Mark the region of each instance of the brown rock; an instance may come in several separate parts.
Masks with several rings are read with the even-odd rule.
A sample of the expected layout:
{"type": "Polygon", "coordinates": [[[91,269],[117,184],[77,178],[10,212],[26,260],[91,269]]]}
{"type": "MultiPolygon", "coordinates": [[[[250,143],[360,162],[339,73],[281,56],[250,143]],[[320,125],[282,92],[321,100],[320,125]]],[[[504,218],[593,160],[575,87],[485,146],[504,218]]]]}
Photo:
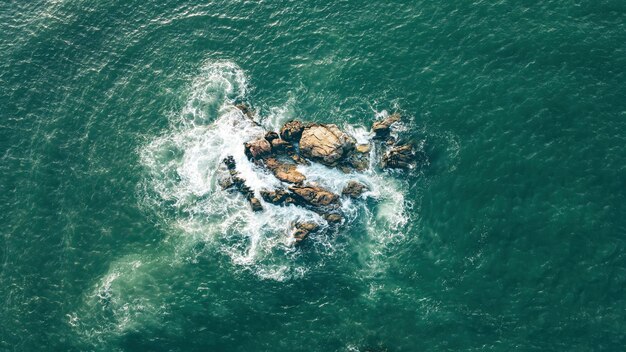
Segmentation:
{"type": "Polygon", "coordinates": [[[304,181],[306,177],[296,169],[296,165],[292,164],[283,163],[274,158],[266,158],[265,163],[266,167],[280,180],[285,182],[294,183],[300,183],[304,181]]]}
{"type": "Polygon", "coordinates": [[[415,153],[412,146],[407,144],[393,147],[383,155],[381,163],[384,168],[400,168],[405,169],[415,167],[415,153]]]}
{"type": "Polygon", "coordinates": [[[361,183],[360,183],[356,181],[349,181],[342,191],[342,195],[348,196],[352,198],[357,198],[361,196],[367,189],[367,187],[361,183]]]}
{"type": "Polygon", "coordinates": [[[298,223],[295,225],[295,229],[294,236],[296,243],[297,244],[301,242],[306,238],[308,237],[308,235],[317,230],[320,227],[316,224],[311,222],[304,222],[302,223],[298,223]]]}
{"type": "Polygon", "coordinates": [[[313,124],[304,129],[300,141],[300,152],[302,156],[318,161],[326,165],[333,166],[351,151],[354,149],[355,142],[353,138],[343,132],[334,124],[323,125],[317,124],[313,124]]]}
{"type": "Polygon", "coordinates": [[[301,137],[302,133],[304,129],[304,125],[301,121],[293,120],[288,122],[281,128],[280,133],[281,138],[286,141],[295,143],[299,141],[301,137]]]}
{"type": "Polygon", "coordinates": [[[339,205],[339,196],[329,191],[317,186],[308,185],[306,186],[299,186],[293,185],[289,187],[289,190],[293,192],[296,199],[299,200],[308,205],[316,207],[335,206],[339,205]]]}
{"type": "Polygon", "coordinates": [[[244,143],[245,154],[249,159],[253,159],[257,160],[270,153],[272,149],[271,145],[264,137],[263,139],[259,139],[252,141],[244,143]]]}
{"type": "Polygon", "coordinates": [[[374,122],[372,126],[372,130],[375,134],[374,138],[379,139],[384,139],[388,137],[391,131],[391,126],[396,122],[400,121],[401,117],[398,113],[394,113],[383,120],[374,122]]]}
{"type": "Polygon", "coordinates": [[[274,191],[264,190],[260,191],[261,196],[266,202],[278,205],[283,204],[290,204],[296,202],[291,196],[291,194],[288,190],[279,189],[274,191]]]}

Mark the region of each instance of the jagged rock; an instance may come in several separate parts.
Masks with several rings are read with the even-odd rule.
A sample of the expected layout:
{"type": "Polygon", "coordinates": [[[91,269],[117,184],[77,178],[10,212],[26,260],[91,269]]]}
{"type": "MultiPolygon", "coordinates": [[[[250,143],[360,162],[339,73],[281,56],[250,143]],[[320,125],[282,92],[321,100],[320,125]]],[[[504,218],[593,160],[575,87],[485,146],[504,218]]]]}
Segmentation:
{"type": "Polygon", "coordinates": [[[249,199],[249,201],[250,203],[253,211],[258,212],[258,211],[262,211],[263,209],[261,202],[257,198],[253,197],[249,199]]]}
{"type": "Polygon", "coordinates": [[[280,138],[277,132],[273,131],[268,131],[265,135],[264,137],[268,142],[272,143],[273,140],[280,138]]]}
{"type": "Polygon", "coordinates": [[[271,140],[272,149],[276,152],[291,152],[293,148],[291,144],[282,139],[278,138],[271,140]]]}
{"type": "Polygon", "coordinates": [[[292,164],[283,163],[279,161],[275,158],[266,158],[265,163],[266,167],[280,180],[285,182],[294,183],[299,183],[303,182],[307,178],[297,170],[296,165],[292,164]]]}
{"type": "Polygon", "coordinates": [[[261,196],[266,202],[277,205],[294,203],[295,201],[291,195],[287,190],[279,189],[274,191],[264,190],[260,191],[261,196]]]}
{"type": "Polygon", "coordinates": [[[270,143],[264,138],[263,139],[259,139],[252,141],[244,143],[244,151],[246,156],[250,159],[258,160],[262,157],[271,153],[272,147],[270,143]]]}
{"type": "Polygon", "coordinates": [[[223,161],[225,165],[226,165],[228,170],[234,170],[236,166],[235,160],[234,160],[233,156],[227,156],[223,161]]]}
{"type": "Polygon", "coordinates": [[[374,122],[372,126],[372,130],[375,134],[374,139],[386,139],[389,135],[391,131],[391,126],[396,122],[400,121],[401,117],[399,113],[395,113],[382,120],[374,122]]]}
{"type": "Polygon", "coordinates": [[[361,183],[360,183],[356,181],[349,181],[342,191],[342,195],[348,196],[352,198],[357,198],[361,196],[367,189],[367,187],[361,183]]]}
{"type": "Polygon", "coordinates": [[[288,122],[281,128],[280,133],[281,138],[286,141],[289,142],[297,143],[300,139],[305,126],[303,123],[297,120],[293,120],[288,122]]]}
{"type": "Polygon", "coordinates": [[[295,226],[295,231],[293,235],[297,244],[301,242],[306,238],[313,232],[319,229],[319,225],[316,224],[312,222],[303,222],[301,223],[297,223],[295,226]]]}
{"type": "Polygon", "coordinates": [[[354,139],[339,129],[336,125],[332,124],[323,125],[317,124],[312,124],[303,130],[299,145],[301,155],[305,157],[318,161],[323,164],[330,166],[334,166],[345,156],[354,149],[355,143],[354,139]]]}
{"type": "Polygon", "coordinates": [[[246,185],[245,180],[239,176],[239,174],[236,170],[236,164],[232,156],[227,156],[223,161],[229,171],[230,178],[226,179],[219,180],[220,185],[225,189],[230,188],[235,188],[247,199],[251,206],[253,211],[259,211],[263,210],[262,204],[260,202],[254,195],[254,191],[250,187],[246,185]]]}
{"type": "Polygon", "coordinates": [[[393,147],[384,154],[382,158],[381,163],[384,168],[400,168],[404,169],[411,168],[415,167],[415,153],[412,146],[408,144],[393,147]]]}
{"type": "Polygon", "coordinates": [[[358,171],[363,171],[368,169],[370,164],[370,160],[369,153],[372,147],[368,144],[360,144],[356,146],[354,152],[350,153],[346,160],[346,164],[350,165],[350,166],[358,171]]]}
{"type": "Polygon", "coordinates": [[[339,205],[339,196],[329,191],[317,186],[310,185],[302,186],[293,185],[288,188],[294,195],[295,199],[313,207],[322,207],[335,206],[335,207],[339,205]]]}

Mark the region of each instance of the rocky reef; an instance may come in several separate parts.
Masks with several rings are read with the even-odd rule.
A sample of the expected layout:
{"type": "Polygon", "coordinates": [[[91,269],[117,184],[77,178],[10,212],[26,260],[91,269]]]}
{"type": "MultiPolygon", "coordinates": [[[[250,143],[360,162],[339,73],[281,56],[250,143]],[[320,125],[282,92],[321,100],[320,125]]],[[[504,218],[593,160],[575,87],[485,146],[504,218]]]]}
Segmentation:
{"type": "MultiPolygon", "coordinates": [[[[339,226],[344,220],[342,209],[342,200],[349,199],[355,201],[366,196],[368,186],[356,180],[351,181],[342,189],[341,194],[336,194],[309,180],[299,169],[299,165],[308,165],[318,163],[330,168],[336,168],[347,174],[364,172],[371,167],[380,167],[384,169],[414,169],[418,162],[414,148],[411,143],[398,143],[392,135],[396,125],[401,122],[401,116],[395,113],[383,119],[372,123],[369,142],[358,144],[355,138],[334,124],[308,123],[297,120],[288,121],[277,131],[266,131],[265,134],[247,142],[243,146],[245,156],[258,167],[266,170],[280,180],[283,187],[276,189],[260,189],[258,193],[263,202],[272,206],[298,206],[317,213],[327,223],[299,222],[292,224],[294,243],[299,243],[325,226],[339,226]],[[372,153],[375,146],[382,151],[380,161],[373,164],[371,158],[377,153],[372,153]]],[[[253,211],[263,211],[263,205],[255,193],[237,171],[237,166],[233,157],[229,156],[223,160],[229,175],[220,181],[222,188],[236,190],[248,200],[253,211]]],[[[244,105],[237,105],[244,115],[253,120],[253,110],[244,105]]]]}

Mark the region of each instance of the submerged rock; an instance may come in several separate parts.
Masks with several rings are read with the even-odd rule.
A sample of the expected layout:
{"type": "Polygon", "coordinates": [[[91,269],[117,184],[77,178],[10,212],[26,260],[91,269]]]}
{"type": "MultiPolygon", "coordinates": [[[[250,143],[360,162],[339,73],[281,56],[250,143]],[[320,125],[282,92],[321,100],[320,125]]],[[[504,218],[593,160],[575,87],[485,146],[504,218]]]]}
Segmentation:
{"type": "Polygon", "coordinates": [[[374,139],[385,139],[389,136],[391,131],[391,127],[394,123],[399,122],[401,118],[400,114],[395,113],[382,120],[374,122],[372,126],[372,132],[374,132],[374,139]]]}
{"type": "Polygon", "coordinates": [[[280,133],[280,137],[284,140],[288,142],[297,143],[300,139],[303,131],[305,127],[303,123],[297,120],[293,120],[288,122],[281,128],[280,133]]]}
{"type": "Polygon", "coordinates": [[[265,163],[266,167],[280,180],[285,182],[294,183],[299,183],[303,182],[306,178],[303,174],[298,171],[296,165],[294,164],[283,163],[275,158],[266,158],[265,163]]]}
{"type": "Polygon", "coordinates": [[[342,195],[348,196],[352,198],[357,198],[361,196],[367,189],[367,187],[361,183],[356,181],[349,181],[342,191],[342,195]]]}
{"type": "Polygon", "coordinates": [[[244,149],[245,154],[249,159],[253,160],[257,160],[261,158],[266,155],[270,154],[272,150],[272,146],[264,137],[263,139],[259,139],[252,141],[244,143],[244,149]]]}
{"type": "Polygon", "coordinates": [[[252,110],[248,104],[243,103],[239,103],[234,106],[238,109],[243,113],[243,115],[253,122],[254,124],[259,125],[255,120],[254,122],[254,114],[255,116],[254,110],[252,110]]]}
{"type": "Polygon", "coordinates": [[[329,166],[336,166],[341,159],[354,149],[355,141],[352,137],[340,130],[336,125],[332,124],[323,125],[321,124],[312,124],[304,129],[299,143],[300,151],[301,155],[308,158],[329,166]]]}
{"type": "Polygon", "coordinates": [[[329,223],[339,223],[343,220],[343,216],[341,214],[337,213],[324,213],[326,214],[322,214],[323,218],[329,223]]]}
{"type": "Polygon", "coordinates": [[[383,168],[397,168],[406,169],[415,167],[415,153],[413,147],[409,143],[404,145],[394,146],[383,155],[381,162],[383,168]]]}

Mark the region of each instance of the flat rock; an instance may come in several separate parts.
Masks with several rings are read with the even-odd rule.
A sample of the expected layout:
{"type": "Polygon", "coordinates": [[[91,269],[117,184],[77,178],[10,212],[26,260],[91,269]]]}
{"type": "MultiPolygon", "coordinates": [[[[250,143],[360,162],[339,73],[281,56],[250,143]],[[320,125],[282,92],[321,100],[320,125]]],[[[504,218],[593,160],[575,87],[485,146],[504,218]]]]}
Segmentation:
{"type": "Polygon", "coordinates": [[[342,131],[335,124],[312,124],[304,129],[299,144],[301,156],[308,158],[329,166],[335,166],[345,156],[354,149],[355,143],[354,139],[342,131]]]}
{"type": "Polygon", "coordinates": [[[275,158],[266,158],[265,163],[266,167],[280,180],[285,182],[294,183],[299,183],[303,182],[306,178],[303,174],[298,171],[295,164],[290,164],[281,162],[275,158]]]}

